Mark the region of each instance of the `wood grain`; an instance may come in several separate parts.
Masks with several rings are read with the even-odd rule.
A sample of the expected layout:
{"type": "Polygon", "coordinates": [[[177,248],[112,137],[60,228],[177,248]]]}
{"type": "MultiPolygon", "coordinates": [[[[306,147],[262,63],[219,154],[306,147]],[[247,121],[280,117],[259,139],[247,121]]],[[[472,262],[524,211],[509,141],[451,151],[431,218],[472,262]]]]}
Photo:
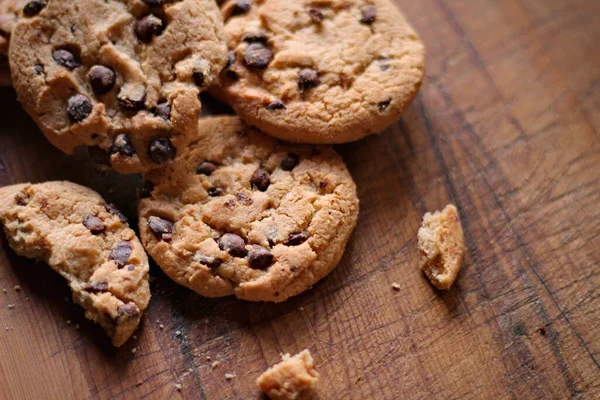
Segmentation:
{"type": "MultiPolygon", "coordinates": [[[[0,306],[0,398],[113,399],[165,398],[214,399],[260,398],[254,379],[283,353],[311,349],[322,377],[319,393],[320,399],[541,398],[600,398],[600,84],[600,2],[592,0],[427,0],[417,1],[397,0],[425,41],[428,51],[427,77],[421,93],[402,121],[378,136],[339,147],[358,184],[362,207],[359,224],[337,271],[309,291],[283,304],[251,304],[232,299],[208,300],[174,284],[153,265],[152,301],[137,338],[116,351],[99,328],[84,319],[81,309],[71,303],[65,283],[47,267],[15,256],[3,240],[0,252],[0,306]],[[416,234],[422,214],[451,202],[459,207],[468,244],[468,256],[456,286],[447,293],[436,292],[417,269],[416,234]],[[223,377],[226,372],[237,375],[230,383],[223,377]],[[392,281],[401,284],[398,292],[391,290],[392,281]]],[[[26,181],[68,179],[93,187],[134,217],[133,197],[139,178],[97,172],[81,155],[67,157],[51,147],[15,102],[12,90],[0,90],[0,185],[26,181]]]]}

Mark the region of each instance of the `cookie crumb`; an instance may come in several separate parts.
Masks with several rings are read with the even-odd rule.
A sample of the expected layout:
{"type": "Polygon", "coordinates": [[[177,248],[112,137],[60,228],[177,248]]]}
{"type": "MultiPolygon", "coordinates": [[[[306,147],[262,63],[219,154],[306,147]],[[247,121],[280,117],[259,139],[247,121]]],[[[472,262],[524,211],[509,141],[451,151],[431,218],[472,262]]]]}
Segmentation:
{"type": "Polygon", "coordinates": [[[132,338],[135,340],[137,340],[137,335],[133,335],[132,338]]]}
{"type": "Polygon", "coordinates": [[[218,361],[214,361],[211,366],[213,370],[215,369],[219,366],[220,362],[218,361]]]}
{"type": "Polygon", "coordinates": [[[282,361],[268,369],[257,379],[257,383],[263,392],[269,397],[273,399],[294,398],[302,398],[309,397],[314,391],[319,378],[319,374],[315,369],[313,360],[309,350],[305,350],[292,357],[288,354],[282,355],[282,361]]]}
{"type": "Polygon", "coordinates": [[[80,329],[80,325],[78,324],[76,324],[75,327],[76,330],[79,330],[80,329]]]}
{"type": "Polygon", "coordinates": [[[162,324],[160,324],[159,327],[159,329],[162,329],[160,330],[164,329],[164,325],[162,324]]]}
{"type": "Polygon", "coordinates": [[[67,320],[66,323],[68,325],[72,324],[71,323],[71,320],[67,320]]]}
{"type": "Polygon", "coordinates": [[[12,309],[16,306],[14,304],[8,304],[8,309],[12,309]]]}
{"type": "Polygon", "coordinates": [[[450,289],[454,282],[462,265],[465,251],[464,236],[457,208],[453,205],[448,205],[442,211],[438,211],[432,214],[428,213],[424,214],[422,225],[418,232],[419,266],[436,288],[443,290],[450,289]]]}
{"type": "Polygon", "coordinates": [[[207,361],[211,361],[211,357],[209,356],[207,356],[206,359],[207,361]]]}
{"type": "Polygon", "coordinates": [[[299,306],[298,309],[300,311],[304,311],[304,307],[303,306],[299,306]]]}
{"type": "Polygon", "coordinates": [[[5,331],[9,331],[9,327],[5,327],[5,331]]]}
{"type": "Polygon", "coordinates": [[[181,330],[180,332],[179,330],[175,332],[175,336],[177,337],[181,336],[181,330]]]}
{"type": "Polygon", "coordinates": [[[133,348],[131,351],[132,354],[135,354],[137,352],[137,348],[133,348]]]}
{"type": "Polygon", "coordinates": [[[392,282],[392,286],[391,284],[393,290],[398,291],[399,291],[401,287],[400,286],[398,283],[394,282],[393,284],[392,282]]]}
{"type": "Polygon", "coordinates": [[[177,391],[181,391],[182,389],[182,385],[180,383],[176,383],[178,384],[175,384],[175,388],[177,391]]]}
{"type": "Polygon", "coordinates": [[[21,286],[19,285],[15,285],[14,288],[14,290],[18,292],[19,291],[21,290],[21,286]]]}
{"type": "Polygon", "coordinates": [[[138,380],[136,384],[136,386],[140,386],[144,383],[143,382],[142,380],[138,380]]]}
{"type": "Polygon", "coordinates": [[[231,380],[236,377],[234,376],[236,375],[229,373],[225,373],[224,375],[225,379],[230,381],[231,380]]]}
{"type": "Polygon", "coordinates": [[[7,292],[6,288],[3,288],[3,293],[7,293],[7,292]]]}
{"type": "Polygon", "coordinates": [[[29,300],[30,298],[28,296],[24,299],[29,300]]]}

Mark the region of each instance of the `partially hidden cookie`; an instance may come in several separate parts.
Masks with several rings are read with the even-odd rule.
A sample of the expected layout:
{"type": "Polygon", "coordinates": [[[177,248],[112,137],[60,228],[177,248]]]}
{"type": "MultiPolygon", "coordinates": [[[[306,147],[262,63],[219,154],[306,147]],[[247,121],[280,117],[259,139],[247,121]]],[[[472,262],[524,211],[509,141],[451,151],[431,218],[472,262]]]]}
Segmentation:
{"type": "Polygon", "coordinates": [[[90,189],[68,182],[48,182],[39,184],[22,184],[0,188],[0,221],[10,245],[18,255],[43,261],[66,279],[73,293],[73,301],[83,307],[87,318],[101,325],[112,340],[114,346],[121,346],[135,331],[150,299],[148,276],[149,268],[147,256],[133,230],[129,228],[126,217],[112,204],[107,204],[100,195],[90,189]]]}
{"type": "Polygon", "coordinates": [[[198,96],[215,78],[227,61],[222,20],[215,2],[194,0],[80,0],[76,2],[55,0],[31,0],[39,6],[22,18],[13,29],[9,57],[14,87],[22,104],[51,142],[65,153],[72,153],[77,146],[88,146],[93,158],[123,173],[137,173],[160,167],[172,161],[194,135],[201,106],[198,96]]]}
{"type": "Polygon", "coordinates": [[[320,376],[315,368],[314,361],[309,350],[306,349],[291,358],[289,354],[282,355],[282,361],[268,369],[257,379],[257,383],[263,392],[272,400],[296,400],[309,399],[314,392],[320,376]]]}
{"type": "Polygon", "coordinates": [[[12,30],[22,15],[25,7],[31,0],[2,0],[0,3],[0,86],[9,86],[12,84],[10,76],[10,71],[8,63],[8,52],[12,30]]]}
{"type": "Polygon", "coordinates": [[[146,173],[147,184],[139,202],[140,233],[143,244],[157,263],[173,280],[205,296],[212,297],[232,295],[244,300],[281,302],[304,291],[331,272],[338,263],[356,223],[359,207],[355,185],[341,157],[330,147],[307,146],[286,144],[271,138],[244,124],[238,117],[214,117],[200,120],[198,137],[178,159],[163,170],[146,173]]]}
{"type": "Polygon", "coordinates": [[[461,267],[466,249],[463,232],[457,208],[453,205],[448,205],[443,210],[424,214],[422,225],[418,232],[419,264],[420,268],[427,276],[435,287],[439,289],[449,289],[455,281],[461,267]]]}
{"type": "Polygon", "coordinates": [[[227,65],[220,78],[221,89],[230,104],[243,119],[270,135],[295,142],[314,143],[342,143],[356,140],[370,134],[379,132],[397,120],[412,101],[419,89],[424,75],[425,61],[424,47],[416,33],[396,7],[388,0],[298,0],[226,0],[221,6],[230,53],[227,65]]]}

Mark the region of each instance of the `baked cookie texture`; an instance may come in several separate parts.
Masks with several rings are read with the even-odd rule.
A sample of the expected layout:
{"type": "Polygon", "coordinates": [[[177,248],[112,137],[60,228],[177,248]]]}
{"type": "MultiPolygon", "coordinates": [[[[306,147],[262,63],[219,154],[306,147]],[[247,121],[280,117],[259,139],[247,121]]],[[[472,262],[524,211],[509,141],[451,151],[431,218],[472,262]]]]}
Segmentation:
{"type": "Polygon", "coordinates": [[[382,130],[397,120],[412,101],[419,89],[424,75],[425,61],[424,47],[416,33],[396,7],[388,0],[255,0],[249,1],[227,0],[221,6],[230,53],[227,66],[220,78],[220,85],[229,103],[243,119],[270,135],[290,141],[309,143],[341,143],[353,141],[382,130]]]}
{"type": "Polygon", "coordinates": [[[319,379],[319,373],[315,370],[314,362],[309,350],[305,350],[292,357],[288,354],[283,355],[281,362],[273,366],[266,371],[257,379],[257,383],[263,392],[272,400],[294,400],[307,399],[311,397],[315,390],[316,385],[319,379]]]}
{"type": "Polygon", "coordinates": [[[150,299],[148,276],[149,268],[147,255],[133,230],[129,228],[125,216],[113,205],[106,203],[100,195],[90,189],[68,182],[48,182],[39,184],[22,184],[0,188],[0,221],[10,245],[18,255],[43,261],[66,279],[73,293],[73,301],[83,307],[87,318],[101,325],[112,340],[114,346],[121,346],[135,331],[150,299]]]}
{"type": "Polygon", "coordinates": [[[451,288],[461,268],[465,252],[465,241],[458,211],[454,205],[448,205],[443,210],[425,214],[422,225],[418,232],[419,264],[420,268],[427,276],[433,285],[439,289],[446,290],[451,288]]]}
{"type": "Polygon", "coordinates": [[[244,300],[281,302],[304,291],[331,272],[338,263],[357,220],[359,205],[355,185],[341,157],[330,147],[292,145],[280,142],[246,125],[237,117],[214,117],[200,120],[197,138],[176,161],[160,171],[156,170],[146,174],[147,186],[139,202],[140,233],[143,244],[157,263],[173,280],[205,296],[214,297],[233,295],[244,300]]]}
{"type": "Polygon", "coordinates": [[[22,15],[24,7],[31,0],[2,0],[0,3],[0,86],[8,86],[12,85],[10,75],[10,71],[8,63],[8,52],[12,30],[22,15]]]}
{"type": "Polygon", "coordinates": [[[78,146],[88,146],[94,159],[123,173],[139,173],[170,163],[196,133],[197,120],[201,106],[198,96],[217,76],[227,61],[222,19],[215,2],[195,0],[168,1],[164,0],[88,0],[71,1],[47,0],[18,22],[12,32],[9,59],[15,89],[22,104],[54,146],[69,154],[78,146]]]}

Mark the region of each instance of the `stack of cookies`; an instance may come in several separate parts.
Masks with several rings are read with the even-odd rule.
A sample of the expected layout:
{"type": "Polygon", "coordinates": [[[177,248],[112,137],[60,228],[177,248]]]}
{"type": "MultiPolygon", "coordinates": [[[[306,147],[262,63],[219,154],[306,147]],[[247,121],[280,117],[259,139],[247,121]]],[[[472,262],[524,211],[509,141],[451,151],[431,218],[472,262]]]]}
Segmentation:
{"type": "Polygon", "coordinates": [[[233,295],[244,300],[281,302],[306,290],[331,272],[339,261],[357,221],[359,206],[355,184],[340,156],[328,145],[358,140],[395,122],[417,94],[424,72],[424,47],[411,27],[389,0],[110,0],[4,0],[0,5],[0,56],[6,60],[18,99],[50,142],[68,155],[79,147],[86,147],[93,162],[125,174],[144,173],[144,183],[138,197],[140,242],[122,214],[93,191],[71,183],[57,182],[18,185],[0,188],[0,219],[12,248],[21,255],[43,260],[68,280],[75,300],[85,308],[87,317],[101,324],[118,347],[133,333],[149,300],[147,252],[170,278],[208,298],[233,295]],[[200,93],[207,90],[231,106],[238,115],[200,118],[200,93]]]}

